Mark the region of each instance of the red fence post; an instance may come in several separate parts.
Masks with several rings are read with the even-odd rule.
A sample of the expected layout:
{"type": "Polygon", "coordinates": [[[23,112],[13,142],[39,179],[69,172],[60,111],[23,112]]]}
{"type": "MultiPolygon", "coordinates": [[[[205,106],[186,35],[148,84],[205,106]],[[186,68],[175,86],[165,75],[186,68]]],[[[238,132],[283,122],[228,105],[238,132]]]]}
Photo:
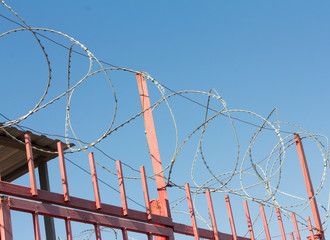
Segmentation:
{"type": "Polygon", "coordinates": [[[8,197],[3,196],[0,200],[0,236],[1,240],[13,240],[12,230],[11,219],[10,210],[9,206],[8,197]]]}
{"type": "Polygon", "coordinates": [[[199,240],[199,234],[196,221],[193,205],[189,185],[187,182],[185,185],[186,194],[188,202],[189,209],[192,222],[192,224],[195,240],[199,240]]]}
{"type": "Polygon", "coordinates": [[[294,240],[294,236],[293,232],[290,232],[290,240],[294,240]]]}
{"type": "Polygon", "coordinates": [[[294,226],[297,239],[297,240],[301,240],[300,233],[298,227],[297,221],[296,220],[295,213],[291,213],[292,219],[294,226]]]}
{"type": "Polygon", "coordinates": [[[62,143],[59,141],[57,144],[58,153],[60,166],[61,172],[62,184],[63,188],[64,200],[66,202],[70,201],[69,191],[68,187],[68,183],[66,171],[64,155],[64,152],[62,143]]]}
{"type": "Polygon", "coordinates": [[[95,224],[94,226],[95,230],[95,234],[96,240],[101,240],[101,235],[100,228],[99,224],[95,224]]]}
{"type": "Polygon", "coordinates": [[[310,234],[310,238],[311,240],[315,240],[313,231],[310,218],[308,215],[307,219],[308,227],[310,234]]]}
{"type": "Polygon", "coordinates": [[[147,139],[148,144],[153,167],[155,175],[155,179],[159,198],[161,206],[161,212],[163,216],[171,217],[170,211],[167,192],[166,187],[161,160],[159,150],[156,134],[153,118],[152,111],[150,107],[150,101],[147,86],[146,79],[140,74],[136,74],[137,81],[140,97],[141,105],[143,113],[147,139]]]}
{"type": "Polygon", "coordinates": [[[310,200],[310,204],[312,211],[313,217],[317,231],[317,234],[322,236],[322,239],[326,239],[324,237],[324,232],[322,227],[322,223],[320,217],[318,208],[315,196],[311,179],[307,163],[305,154],[301,140],[298,134],[297,134],[295,138],[295,141],[300,161],[305,182],[309,200],[310,200]]]}
{"type": "Polygon", "coordinates": [[[122,232],[123,240],[128,240],[128,236],[127,231],[126,229],[122,229],[122,232]]]}
{"type": "Polygon", "coordinates": [[[150,202],[148,189],[146,175],[144,166],[141,166],[140,168],[142,184],[143,185],[144,199],[145,199],[146,211],[148,220],[150,220],[152,219],[150,206],[150,202]]]}
{"type": "Polygon", "coordinates": [[[91,153],[89,154],[89,158],[91,173],[92,178],[94,193],[95,199],[95,203],[96,209],[101,209],[101,203],[99,189],[97,175],[96,170],[94,157],[93,153],[91,153]]]}
{"type": "Polygon", "coordinates": [[[116,161],[118,177],[120,189],[122,203],[123,211],[123,215],[128,215],[128,209],[126,195],[124,183],[123,173],[122,168],[121,162],[120,161],[116,161]]]}
{"type": "Polygon", "coordinates": [[[215,240],[219,240],[217,226],[214,212],[213,205],[211,197],[210,190],[208,189],[207,188],[206,193],[208,204],[211,220],[213,229],[214,237],[215,240]]]}
{"type": "Polygon", "coordinates": [[[73,239],[72,234],[71,223],[70,219],[66,218],[65,221],[66,230],[67,240],[71,240],[73,239]]]}
{"type": "Polygon", "coordinates": [[[249,210],[247,200],[243,200],[245,211],[248,227],[250,235],[251,240],[254,240],[255,239],[253,229],[252,223],[249,210]]]}
{"type": "Polygon", "coordinates": [[[29,172],[31,188],[31,194],[34,196],[38,195],[36,181],[34,165],[34,162],[32,148],[31,139],[29,134],[25,134],[24,137],[25,137],[25,141],[27,158],[29,172]]]}
{"type": "Polygon", "coordinates": [[[267,221],[263,205],[260,205],[260,210],[263,222],[264,227],[267,240],[271,240],[271,238],[269,230],[267,221]]]}
{"type": "Polygon", "coordinates": [[[235,240],[237,240],[237,236],[234,220],[231,207],[230,200],[228,195],[225,195],[225,199],[228,213],[229,217],[230,224],[232,232],[233,238],[235,240]]]}
{"type": "Polygon", "coordinates": [[[286,240],[286,236],[282,220],[280,210],[279,208],[276,208],[276,212],[278,219],[279,224],[282,237],[282,240],[286,240]]]}
{"type": "Polygon", "coordinates": [[[32,214],[33,220],[34,230],[35,236],[35,240],[41,240],[40,231],[39,221],[38,214],[39,213],[35,212],[32,214]]]}

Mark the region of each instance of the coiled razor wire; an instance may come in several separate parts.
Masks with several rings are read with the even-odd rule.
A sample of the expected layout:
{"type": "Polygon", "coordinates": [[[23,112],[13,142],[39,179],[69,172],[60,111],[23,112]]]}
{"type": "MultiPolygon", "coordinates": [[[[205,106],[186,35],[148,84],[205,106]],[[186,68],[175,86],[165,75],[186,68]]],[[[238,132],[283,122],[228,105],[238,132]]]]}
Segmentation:
{"type": "MultiPolygon", "coordinates": [[[[290,213],[299,206],[300,211],[294,211],[298,217],[298,222],[304,227],[308,226],[302,214],[310,205],[310,199],[291,194],[280,189],[280,185],[282,177],[282,171],[286,158],[286,152],[294,143],[294,136],[298,134],[304,139],[311,139],[320,151],[323,163],[323,171],[315,192],[314,198],[323,190],[328,192],[328,201],[326,206],[318,204],[324,212],[323,229],[326,230],[328,226],[330,204],[329,185],[327,181],[329,174],[329,145],[327,136],[319,134],[313,134],[301,127],[292,123],[280,121],[276,107],[266,118],[249,110],[229,109],[226,102],[216,90],[212,89],[208,92],[190,90],[180,91],[174,91],[157,81],[147,73],[114,66],[98,59],[87,47],[69,35],[52,29],[31,27],[9,6],[3,0],[1,4],[19,19],[20,23],[14,21],[2,15],[3,18],[17,24],[20,28],[10,30],[0,34],[0,38],[13,34],[26,31],[31,32],[34,38],[41,49],[47,64],[48,74],[45,90],[33,108],[19,118],[9,121],[2,122],[0,129],[13,139],[23,144],[25,143],[16,138],[6,131],[6,127],[13,126],[20,126],[21,122],[66,96],[66,103],[65,134],[64,138],[70,153],[86,151],[93,147],[115,162],[116,160],[97,147],[98,143],[143,115],[144,111],[139,112],[125,121],[115,125],[118,109],[116,92],[112,81],[109,75],[112,71],[120,71],[134,74],[140,74],[156,87],[160,93],[161,97],[145,111],[150,109],[154,110],[161,105],[165,104],[168,109],[173,122],[176,136],[173,156],[161,172],[148,176],[153,179],[155,175],[163,173],[167,182],[167,186],[184,190],[184,186],[173,179],[174,170],[179,159],[179,155],[186,144],[194,137],[199,135],[199,139],[192,162],[191,171],[192,191],[195,200],[208,189],[212,192],[227,193],[239,196],[272,208],[268,221],[272,218],[274,208],[280,208],[286,218],[290,219],[290,213]],[[104,78],[109,82],[113,96],[114,106],[113,113],[106,131],[97,139],[91,142],[82,141],[76,134],[70,118],[71,102],[77,88],[88,78],[98,74],[103,74],[104,78]],[[204,138],[209,125],[220,117],[227,118],[231,126],[237,146],[236,157],[233,170],[219,174],[217,169],[211,167],[203,149],[204,138]],[[45,48],[41,40],[41,36],[56,43],[56,41],[43,35],[43,32],[57,35],[71,41],[71,47],[61,46],[69,50],[68,63],[67,90],[48,101],[46,100],[52,81],[52,66],[45,48]],[[179,97],[185,98],[205,108],[204,119],[180,144],[177,123],[169,99],[179,97]],[[259,135],[266,130],[273,132],[277,140],[270,153],[264,158],[258,161],[255,159],[254,146],[259,135]],[[89,58],[89,66],[86,74],[72,86],[71,81],[71,65],[73,52],[89,58]],[[240,140],[235,124],[236,120],[250,124],[258,127],[251,139],[246,150],[242,152],[240,140]],[[197,179],[199,173],[195,166],[199,161],[203,164],[210,175],[208,179],[202,182],[197,179]],[[234,114],[246,114],[262,121],[261,125],[248,122],[232,116],[234,114]],[[278,199],[278,194],[298,200],[296,205],[282,205],[278,199]],[[190,95],[206,96],[208,104],[204,105],[191,99],[190,95]],[[264,198],[254,195],[253,189],[262,186],[265,191],[264,198]],[[259,181],[255,183],[246,185],[245,176],[253,177],[259,181]],[[291,132],[280,130],[282,126],[288,126],[295,130],[291,132]],[[220,110],[216,110],[210,107],[211,102],[215,102],[220,110]],[[68,143],[72,140],[76,141],[78,147],[74,148],[68,143]],[[237,177],[239,184],[235,187],[230,186],[237,177]],[[80,47],[86,54],[75,51],[74,47],[80,47]],[[276,115],[276,120],[272,121],[273,116],[276,115]],[[107,68],[103,65],[111,65],[107,68]],[[73,138],[68,135],[73,134],[73,138]]],[[[171,203],[173,212],[187,214],[187,212],[174,210],[185,200],[185,197],[180,197],[171,203]]],[[[205,219],[199,212],[195,203],[196,216],[211,229],[210,221],[205,219]]],[[[98,162],[99,166],[113,174],[117,173],[98,162]]],[[[128,162],[122,161],[124,165],[139,173],[138,169],[130,166],[128,162]]],[[[124,176],[130,179],[140,179],[140,176],[124,176]]],[[[261,214],[253,220],[254,224],[261,214]]],[[[262,232],[258,232],[258,238],[262,232]]],[[[44,133],[44,135],[53,135],[44,133]]],[[[86,239],[90,237],[89,233],[86,239]]],[[[41,149],[37,150],[46,151],[41,149]]]]}

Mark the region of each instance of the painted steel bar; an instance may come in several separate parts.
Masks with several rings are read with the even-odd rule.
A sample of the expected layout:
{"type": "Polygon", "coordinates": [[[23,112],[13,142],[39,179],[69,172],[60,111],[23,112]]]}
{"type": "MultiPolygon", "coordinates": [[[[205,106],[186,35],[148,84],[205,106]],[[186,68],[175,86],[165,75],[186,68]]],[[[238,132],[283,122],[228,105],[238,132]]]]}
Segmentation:
{"type": "Polygon", "coordinates": [[[95,236],[96,240],[101,240],[101,233],[99,224],[94,224],[95,232],[95,236]]]}
{"type": "Polygon", "coordinates": [[[278,208],[276,208],[276,212],[279,224],[282,237],[282,240],[286,240],[286,236],[284,228],[282,219],[280,209],[278,208]]]}
{"type": "Polygon", "coordinates": [[[297,222],[295,215],[295,213],[291,213],[292,220],[293,222],[296,235],[297,240],[301,240],[300,234],[297,222]]]}
{"type": "Polygon", "coordinates": [[[146,79],[140,74],[136,74],[137,81],[140,97],[141,105],[143,113],[147,139],[151,158],[153,167],[158,194],[161,204],[161,212],[163,216],[171,216],[169,205],[167,192],[166,187],[160,155],[159,150],[156,134],[152,112],[150,105],[150,101],[147,86],[146,79]]]}
{"type": "Polygon", "coordinates": [[[308,227],[310,234],[310,238],[311,240],[315,240],[313,231],[310,218],[308,215],[307,219],[308,227]]]}
{"type": "Polygon", "coordinates": [[[39,213],[36,212],[32,213],[33,221],[34,228],[35,240],[41,240],[40,230],[39,221],[38,214],[39,213]]]}
{"type": "Polygon", "coordinates": [[[18,211],[26,212],[31,213],[38,210],[40,214],[46,215],[58,218],[64,219],[68,218],[73,221],[81,222],[94,225],[94,224],[98,224],[102,226],[115,228],[122,229],[124,228],[128,231],[136,232],[146,234],[151,233],[158,236],[169,237],[173,235],[173,229],[169,227],[161,227],[155,226],[151,224],[138,222],[125,219],[121,218],[117,218],[89,212],[85,212],[73,209],[51,205],[15,198],[10,198],[9,205],[10,209],[18,211]]]}
{"type": "Polygon", "coordinates": [[[310,204],[315,225],[318,234],[322,235],[322,236],[324,240],[324,234],[317,204],[311,179],[308,167],[304,150],[301,140],[298,134],[295,137],[295,141],[298,153],[301,166],[306,186],[308,197],[310,201],[310,204]]]}
{"type": "Polygon", "coordinates": [[[194,233],[195,240],[199,240],[199,234],[197,226],[196,219],[194,211],[194,209],[191,196],[190,188],[188,183],[186,183],[185,186],[186,193],[189,209],[190,214],[192,223],[192,225],[194,233]]]}
{"type": "Polygon", "coordinates": [[[89,160],[91,172],[92,179],[94,192],[95,200],[95,205],[96,209],[101,209],[101,202],[99,189],[98,182],[97,174],[95,164],[94,155],[95,154],[91,153],[89,155],[89,160]]]}
{"type": "Polygon", "coordinates": [[[214,239],[217,240],[219,240],[217,227],[214,211],[211,195],[209,188],[208,190],[207,188],[206,193],[207,199],[209,211],[211,219],[214,236],[214,239]]]}
{"type": "MultiPolygon", "coordinates": [[[[38,190],[38,196],[33,197],[30,192],[30,188],[2,181],[0,184],[0,193],[27,199],[31,199],[36,201],[40,201],[46,203],[54,204],[70,208],[93,212],[111,216],[123,217],[122,207],[120,207],[103,203],[101,209],[97,210],[95,207],[95,202],[93,201],[75,197],[70,197],[70,202],[65,202],[62,194],[50,192],[42,190],[38,190]]],[[[171,219],[163,216],[157,215],[152,215],[152,220],[148,220],[145,212],[137,211],[133,209],[129,209],[129,215],[124,217],[127,219],[130,219],[138,221],[158,224],[166,226],[173,226],[173,223],[171,219]]]]}
{"type": "Polygon", "coordinates": [[[294,237],[294,236],[293,232],[290,232],[290,240],[295,240],[294,237]]]}
{"type": "Polygon", "coordinates": [[[262,218],[265,232],[266,236],[266,238],[267,240],[271,240],[271,238],[269,230],[267,221],[263,205],[259,205],[262,218]]]}
{"type": "Polygon", "coordinates": [[[126,229],[122,229],[122,232],[123,240],[128,240],[128,234],[126,229]]]}
{"type": "Polygon", "coordinates": [[[11,221],[11,217],[9,205],[8,197],[2,196],[0,200],[0,239],[3,240],[13,240],[12,227],[11,221]]]}
{"type": "Polygon", "coordinates": [[[124,182],[124,179],[123,175],[122,166],[120,161],[116,161],[118,177],[120,190],[121,196],[122,205],[123,209],[123,214],[124,216],[128,215],[128,210],[126,194],[124,182]]]}
{"type": "Polygon", "coordinates": [[[253,229],[252,223],[249,210],[247,200],[243,200],[245,212],[246,217],[249,231],[251,240],[254,240],[255,239],[253,229]]]}
{"type": "Polygon", "coordinates": [[[66,202],[70,201],[69,190],[68,185],[68,181],[66,171],[64,155],[64,152],[62,143],[59,141],[57,144],[58,153],[60,166],[61,172],[62,183],[63,189],[64,201],[66,202]]]}
{"type": "Polygon", "coordinates": [[[143,189],[145,202],[146,207],[146,211],[148,220],[151,220],[152,218],[150,204],[150,200],[149,195],[147,182],[145,170],[144,166],[140,166],[141,177],[143,189]]]}
{"type": "Polygon", "coordinates": [[[232,210],[229,197],[228,195],[225,195],[225,199],[228,213],[231,229],[233,237],[234,240],[237,240],[237,236],[234,220],[232,212],[232,210]]]}
{"type": "Polygon", "coordinates": [[[66,230],[67,240],[71,240],[73,239],[72,234],[71,222],[69,218],[66,217],[65,220],[65,224],[66,230]]]}
{"type": "Polygon", "coordinates": [[[34,196],[38,195],[37,185],[36,180],[34,163],[32,147],[30,135],[29,134],[25,134],[24,136],[25,140],[26,150],[27,160],[29,173],[30,179],[31,190],[31,194],[34,196]]]}
{"type": "Polygon", "coordinates": [[[147,236],[148,240],[153,240],[153,236],[152,235],[148,233],[147,236]]]}

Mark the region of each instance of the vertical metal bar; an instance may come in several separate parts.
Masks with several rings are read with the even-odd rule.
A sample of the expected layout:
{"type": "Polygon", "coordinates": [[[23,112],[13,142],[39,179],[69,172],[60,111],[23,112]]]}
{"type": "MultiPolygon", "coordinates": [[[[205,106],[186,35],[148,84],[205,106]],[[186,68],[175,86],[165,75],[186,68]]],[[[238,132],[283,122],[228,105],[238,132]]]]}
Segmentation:
{"type": "Polygon", "coordinates": [[[92,179],[94,192],[95,200],[96,209],[101,209],[101,203],[99,189],[97,175],[95,164],[94,156],[93,153],[91,153],[89,154],[89,158],[91,173],[92,179]]]}
{"type": "Polygon", "coordinates": [[[199,234],[196,221],[193,205],[189,185],[187,182],[185,185],[186,194],[188,202],[189,209],[192,222],[192,224],[195,240],[199,240],[199,234]]]}
{"type": "Polygon", "coordinates": [[[66,202],[70,201],[69,191],[68,187],[68,183],[66,171],[64,155],[63,146],[61,142],[59,141],[57,144],[58,153],[60,166],[61,172],[62,183],[63,187],[64,201],[66,202]]]}
{"type": "Polygon", "coordinates": [[[276,212],[279,224],[282,237],[283,240],[286,240],[286,236],[282,220],[280,210],[279,208],[276,208],[276,212]]]}
{"type": "Polygon", "coordinates": [[[37,214],[36,212],[32,214],[33,220],[34,230],[35,236],[35,240],[41,240],[40,232],[40,228],[39,223],[38,212],[37,214]]]}
{"type": "Polygon", "coordinates": [[[143,188],[145,203],[146,207],[146,211],[148,220],[150,220],[152,219],[150,206],[150,202],[148,189],[146,175],[144,166],[140,166],[141,177],[143,188]]]}
{"type": "Polygon", "coordinates": [[[65,221],[66,230],[67,240],[71,240],[73,239],[72,234],[71,223],[70,219],[66,218],[65,221]]]}
{"type": "Polygon", "coordinates": [[[96,240],[101,240],[101,235],[100,228],[99,224],[96,224],[94,225],[95,231],[96,240]]]}
{"type": "Polygon", "coordinates": [[[147,236],[148,240],[153,240],[153,236],[151,234],[147,234],[147,236]]]}
{"type": "Polygon", "coordinates": [[[0,200],[0,239],[3,240],[13,240],[12,229],[11,218],[9,204],[8,197],[4,197],[3,195],[0,200]]]}
{"type": "Polygon", "coordinates": [[[251,240],[254,240],[255,239],[253,229],[252,223],[249,210],[247,200],[243,200],[245,211],[248,227],[250,235],[251,240]]]}
{"type": "MultiPolygon", "coordinates": [[[[38,165],[39,180],[40,184],[40,189],[48,191],[50,191],[49,175],[48,172],[47,162],[43,161],[41,161],[38,165]]],[[[46,237],[47,240],[56,240],[55,227],[53,218],[48,216],[43,216],[45,229],[46,237]]]]}
{"type": "Polygon", "coordinates": [[[219,240],[217,227],[214,211],[212,200],[210,192],[209,188],[208,190],[207,188],[206,193],[208,204],[209,210],[212,224],[214,237],[215,240],[219,240]]]}
{"type": "Polygon", "coordinates": [[[322,238],[325,239],[324,236],[324,232],[322,227],[322,223],[320,217],[318,208],[316,200],[310,175],[307,163],[305,154],[301,140],[298,134],[297,134],[295,138],[295,141],[300,161],[305,182],[309,200],[310,200],[310,204],[312,211],[313,218],[315,223],[315,226],[317,230],[317,234],[323,235],[322,236],[322,238]]]}
{"type": "Polygon", "coordinates": [[[120,189],[122,203],[123,211],[123,215],[128,215],[128,211],[126,195],[124,183],[123,173],[122,168],[121,162],[120,161],[116,161],[118,177],[120,189]]]}
{"type": "Polygon", "coordinates": [[[267,240],[271,240],[271,238],[269,230],[267,221],[263,205],[260,205],[260,210],[263,222],[264,227],[267,240]]]}
{"type": "Polygon", "coordinates": [[[234,240],[237,240],[237,236],[234,220],[231,207],[230,200],[228,195],[225,195],[225,199],[228,213],[229,217],[230,225],[231,225],[231,229],[233,237],[234,240]]]}
{"type": "Polygon", "coordinates": [[[307,220],[308,226],[310,234],[310,238],[311,240],[315,240],[313,231],[310,218],[308,215],[307,220]]]}
{"type": "Polygon", "coordinates": [[[34,162],[32,148],[31,139],[29,134],[25,134],[24,137],[25,137],[25,141],[27,158],[29,172],[31,188],[31,194],[34,196],[38,195],[37,188],[36,179],[35,175],[34,162]]]}
{"type": "Polygon", "coordinates": [[[127,231],[126,229],[122,229],[122,232],[123,240],[128,240],[128,236],[127,231]]]}
{"type": "Polygon", "coordinates": [[[295,213],[291,213],[292,219],[294,226],[297,239],[297,240],[301,240],[300,233],[298,227],[297,221],[296,220],[295,213]]]}
{"type": "Polygon", "coordinates": [[[290,240],[295,240],[294,237],[294,236],[293,232],[290,232],[290,240]]]}
{"type": "Polygon", "coordinates": [[[163,216],[171,216],[170,212],[167,192],[166,187],[160,155],[159,150],[156,134],[153,118],[152,111],[150,107],[150,101],[148,92],[147,85],[145,78],[140,74],[136,74],[137,81],[140,97],[141,105],[143,113],[147,139],[154,172],[156,174],[155,178],[158,194],[160,200],[161,206],[161,212],[163,216]]]}

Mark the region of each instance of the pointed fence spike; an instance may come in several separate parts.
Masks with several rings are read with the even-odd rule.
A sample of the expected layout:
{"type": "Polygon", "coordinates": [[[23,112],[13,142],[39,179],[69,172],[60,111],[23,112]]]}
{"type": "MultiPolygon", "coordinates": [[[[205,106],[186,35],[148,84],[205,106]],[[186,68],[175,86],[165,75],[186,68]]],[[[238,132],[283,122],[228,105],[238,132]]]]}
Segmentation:
{"type": "Polygon", "coordinates": [[[282,237],[282,240],[286,240],[286,236],[283,224],[281,215],[280,210],[279,208],[276,208],[276,212],[279,224],[282,237]]]}
{"type": "Polygon", "coordinates": [[[95,203],[96,209],[101,209],[101,202],[99,189],[98,182],[97,174],[95,165],[94,154],[92,153],[89,154],[89,158],[91,173],[92,178],[94,193],[95,199],[95,203]]]}
{"type": "Polygon", "coordinates": [[[70,200],[69,190],[68,185],[68,181],[66,171],[65,160],[64,156],[64,152],[62,142],[59,141],[57,144],[58,153],[60,166],[62,182],[63,190],[64,200],[65,202],[69,202],[70,200]]]}
{"type": "Polygon", "coordinates": [[[251,240],[254,240],[255,239],[253,229],[252,223],[249,210],[247,200],[243,200],[244,206],[247,222],[250,235],[251,240]]]}
{"type": "Polygon", "coordinates": [[[126,194],[125,190],[123,174],[122,168],[121,161],[116,161],[118,177],[120,189],[122,203],[123,211],[123,215],[128,215],[128,210],[126,194]]]}
{"type": "Polygon", "coordinates": [[[261,204],[259,205],[262,218],[265,231],[266,237],[267,240],[271,240],[271,238],[269,230],[267,221],[264,209],[264,206],[261,204]]]}
{"type": "Polygon", "coordinates": [[[37,196],[38,194],[37,186],[36,181],[35,171],[33,155],[31,140],[30,136],[29,134],[25,134],[24,137],[25,137],[25,141],[27,158],[29,174],[30,177],[31,191],[32,196],[37,196]]]}
{"type": "Polygon", "coordinates": [[[199,240],[199,234],[197,226],[196,219],[193,206],[191,195],[190,188],[188,183],[186,183],[185,186],[186,194],[189,208],[192,224],[195,240],[199,240]]]}
{"type": "Polygon", "coordinates": [[[152,218],[150,206],[150,200],[149,195],[147,182],[145,170],[144,166],[140,166],[141,177],[143,188],[145,203],[146,207],[146,211],[148,220],[151,220],[152,218]]]}
{"type": "Polygon", "coordinates": [[[231,229],[233,237],[234,240],[237,240],[237,236],[234,220],[232,212],[232,210],[229,197],[228,195],[225,195],[225,199],[228,213],[231,229]]]}
{"type": "Polygon", "coordinates": [[[211,195],[209,188],[208,190],[207,188],[206,193],[208,203],[209,211],[211,219],[213,231],[214,237],[215,240],[219,240],[217,227],[214,211],[211,195]]]}

